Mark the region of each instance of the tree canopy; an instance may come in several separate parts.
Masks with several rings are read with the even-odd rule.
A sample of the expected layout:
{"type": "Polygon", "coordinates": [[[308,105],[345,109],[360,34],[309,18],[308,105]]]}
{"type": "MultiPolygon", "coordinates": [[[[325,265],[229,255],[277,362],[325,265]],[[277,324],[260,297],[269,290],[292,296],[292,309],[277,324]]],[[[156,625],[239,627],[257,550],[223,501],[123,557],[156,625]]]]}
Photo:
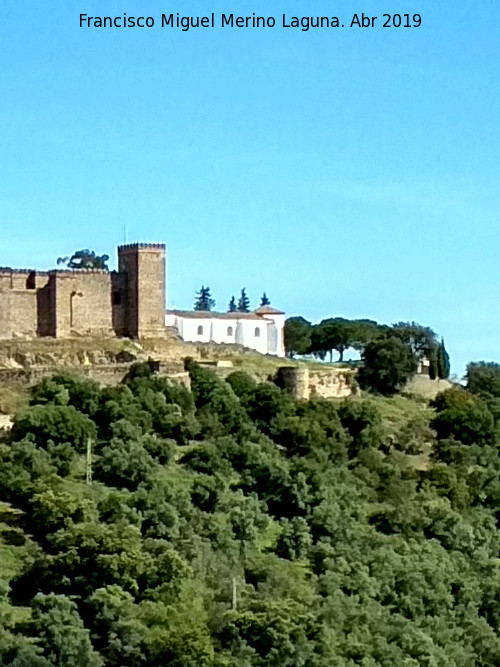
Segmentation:
{"type": "Polygon", "coordinates": [[[391,335],[389,336],[381,336],[369,342],[364,349],[362,356],[363,365],[360,369],[358,379],[362,387],[387,395],[396,393],[417,370],[417,359],[411,347],[397,336],[391,335]]]}
{"type": "Polygon", "coordinates": [[[109,257],[107,254],[97,255],[95,251],[87,249],[83,249],[74,252],[73,255],[65,257],[60,257],[56,260],[58,265],[62,264],[66,266],[70,269],[91,269],[108,270],[108,265],[109,257]]]}
{"type": "MultiPolygon", "coordinates": [[[[470,366],[468,389],[454,386],[430,402],[365,393],[334,402],[319,398],[297,401],[274,384],[235,369],[226,379],[191,360],[185,361],[192,388],[175,384],[145,364],[134,364],[120,385],[106,387],[64,371],[30,388],[29,405],[14,417],[14,429],[0,438],[0,665],[7,667],[300,667],[424,665],[496,667],[500,659],[500,632],[498,556],[500,545],[500,418],[495,410],[497,365],[470,366]],[[92,440],[92,455],[89,461],[85,441],[92,440]],[[92,481],[85,474],[90,464],[92,481]]],[[[363,349],[370,370],[379,372],[389,390],[416,358],[407,341],[387,334],[370,340],[363,349]]]]}
{"type": "Polygon", "coordinates": [[[306,354],[310,351],[311,345],[312,324],[301,316],[291,317],[286,319],[284,329],[284,342],[286,353],[290,358],[297,354],[301,355],[306,354]]]}

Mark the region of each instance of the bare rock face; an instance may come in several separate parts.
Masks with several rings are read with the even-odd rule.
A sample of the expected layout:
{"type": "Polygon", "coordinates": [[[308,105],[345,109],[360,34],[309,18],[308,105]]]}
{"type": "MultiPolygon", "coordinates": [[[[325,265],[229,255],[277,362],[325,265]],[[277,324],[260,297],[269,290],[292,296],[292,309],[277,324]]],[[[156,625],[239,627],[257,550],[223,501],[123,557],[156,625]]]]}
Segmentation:
{"type": "Polygon", "coordinates": [[[56,340],[52,339],[41,339],[0,341],[0,370],[29,370],[43,368],[62,368],[87,369],[96,366],[130,363],[147,358],[140,345],[129,340],[103,337],[97,338],[56,340]]]}

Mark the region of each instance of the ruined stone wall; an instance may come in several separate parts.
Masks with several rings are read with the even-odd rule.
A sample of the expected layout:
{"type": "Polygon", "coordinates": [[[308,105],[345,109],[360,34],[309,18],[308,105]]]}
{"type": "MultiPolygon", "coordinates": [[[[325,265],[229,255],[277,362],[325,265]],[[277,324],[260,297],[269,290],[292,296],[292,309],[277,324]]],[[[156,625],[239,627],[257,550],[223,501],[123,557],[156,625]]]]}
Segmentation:
{"type": "Polygon", "coordinates": [[[295,398],[299,400],[305,400],[309,399],[309,373],[307,368],[289,367],[283,367],[278,369],[277,378],[277,383],[295,398]]]}
{"type": "Polygon", "coordinates": [[[327,369],[325,371],[321,370],[309,370],[309,390],[310,398],[316,397],[327,398],[341,398],[349,396],[353,394],[353,390],[355,371],[327,369]]]}
{"type": "Polygon", "coordinates": [[[18,337],[32,337],[37,335],[38,324],[37,313],[37,295],[36,290],[14,289],[9,292],[10,304],[10,309],[11,336],[18,337]]]}
{"type": "Polygon", "coordinates": [[[5,270],[0,270],[0,290],[6,290],[11,289],[11,278],[10,274],[6,273],[5,270]]]}
{"type": "Polygon", "coordinates": [[[112,300],[111,277],[107,271],[87,270],[56,271],[51,282],[51,292],[52,312],[55,316],[55,337],[67,337],[73,335],[113,335],[112,312],[112,300]]]}
{"type": "MultiPolygon", "coordinates": [[[[75,373],[91,378],[104,385],[112,386],[120,384],[129,370],[131,364],[110,364],[76,368],[75,373]]],[[[43,378],[50,377],[62,369],[55,367],[41,366],[28,369],[0,369],[0,384],[18,382],[24,385],[31,385],[40,382],[43,378]]],[[[163,373],[162,371],[161,375],[167,377],[172,383],[184,386],[188,389],[192,388],[189,373],[185,372],[179,372],[163,373]]]]}
{"type": "Polygon", "coordinates": [[[4,291],[0,291],[0,338],[25,337],[32,337],[37,335],[37,295],[35,290],[31,291],[10,289],[4,291]]]}
{"type": "MultiPolygon", "coordinates": [[[[0,338],[23,337],[27,336],[32,337],[40,334],[39,290],[45,290],[49,279],[48,272],[38,272],[28,269],[19,269],[1,268],[0,273],[0,338]]],[[[41,314],[46,316],[47,307],[43,308],[44,304],[42,299],[42,307],[41,314]]],[[[41,329],[47,329],[47,325],[41,329]]],[[[43,335],[49,335],[48,331],[43,335]]]]}
{"type": "Polygon", "coordinates": [[[31,269],[15,269],[2,267],[0,270],[0,289],[33,290],[40,288],[47,284],[49,276],[49,272],[38,271],[31,269]]]}
{"type": "Polygon", "coordinates": [[[12,324],[10,316],[10,290],[3,290],[0,286],[0,338],[11,338],[12,334],[12,324]]]}
{"type": "Polygon", "coordinates": [[[328,398],[343,398],[353,394],[355,371],[344,369],[327,368],[323,369],[313,369],[301,367],[283,367],[278,370],[277,379],[278,384],[291,394],[295,398],[301,400],[308,400],[315,397],[328,398]]]}

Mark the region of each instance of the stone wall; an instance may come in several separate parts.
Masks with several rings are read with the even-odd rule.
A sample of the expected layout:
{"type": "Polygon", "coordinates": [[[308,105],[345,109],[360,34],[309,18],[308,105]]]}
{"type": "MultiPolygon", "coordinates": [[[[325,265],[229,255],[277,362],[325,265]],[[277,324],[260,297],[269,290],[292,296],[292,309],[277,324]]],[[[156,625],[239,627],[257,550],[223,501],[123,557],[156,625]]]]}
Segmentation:
{"type": "Polygon", "coordinates": [[[353,394],[353,386],[355,386],[355,371],[343,370],[325,369],[325,371],[321,370],[313,371],[309,370],[309,392],[310,398],[316,397],[327,398],[341,398],[349,396],[353,394]]]}
{"type": "MultiPolygon", "coordinates": [[[[80,367],[76,369],[71,369],[45,366],[35,367],[28,369],[0,369],[0,384],[16,382],[26,385],[32,385],[63,370],[72,370],[78,375],[83,375],[91,378],[104,385],[116,385],[120,383],[128,372],[131,364],[126,363],[122,364],[96,365],[86,367],[80,367]]],[[[178,371],[173,372],[161,372],[160,374],[166,377],[173,382],[184,386],[190,389],[190,378],[188,372],[178,371]]]]}
{"type": "Polygon", "coordinates": [[[277,383],[292,395],[295,399],[306,400],[316,397],[327,398],[343,398],[353,394],[355,371],[347,369],[326,368],[322,369],[313,369],[301,367],[283,367],[278,370],[277,383]]]}
{"type": "Polygon", "coordinates": [[[38,327],[37,304],[37,295],[36,290],[14,289],[9,292],[10,302],[10,310],[11,336],[18,337],[31,337],[36,336],[38,327]]]}
{"type": "Polygon", "coordinates": [[[75,334],[79,335],[98,334],[113,335],[111,275],[105,271],[59,271],[55,273],[53,286],[55,307],[55,336],[60,337],[67,337],[75,334]]]}
{"type": "Polygon", "coordinates": [[[10,290],[2,291],[0,288],[0,338],[12,338],[12,323],[10,315],[10,290]]]}
{"type": "Polygon", "coordinates": [[[96,270],[71,270],[40,272],[28,269],[0,268],[0,338],[11,338],[17,336],[48,336],[62,338],[87,335],[160,338],[165,337],[165,297],[166,287],[165,264],[165,244],[136,244],[119,247],[119,273],[96,270]]]}

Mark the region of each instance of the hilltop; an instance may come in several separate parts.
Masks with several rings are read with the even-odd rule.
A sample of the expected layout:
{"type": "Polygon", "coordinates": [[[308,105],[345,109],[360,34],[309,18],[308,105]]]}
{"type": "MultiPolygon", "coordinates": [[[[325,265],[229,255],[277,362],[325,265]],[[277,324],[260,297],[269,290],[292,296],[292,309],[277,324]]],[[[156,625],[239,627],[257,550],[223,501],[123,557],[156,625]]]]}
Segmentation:
{"type": "Polygon", "coordinates": [[[498,531],[500,472],[497,444],[498,411],[494,400],[453,387],[432,403],[420,397],[359,394],[338,401],[296,400],[277,386],[234,368],[223,378],[192,360],[187,366],[190,388],[152,371],[148,364],[131,364],[122,384],[110,388],[63,370],[29,389],[30,405],[15,415],[13,429],[0,440],[0,660],[7,667],[27,664],[39,667],[118,667],[130,664],[139,667],[278,667],[350,665],[497,665],[500,652],[498,612],[498,531]]]}

